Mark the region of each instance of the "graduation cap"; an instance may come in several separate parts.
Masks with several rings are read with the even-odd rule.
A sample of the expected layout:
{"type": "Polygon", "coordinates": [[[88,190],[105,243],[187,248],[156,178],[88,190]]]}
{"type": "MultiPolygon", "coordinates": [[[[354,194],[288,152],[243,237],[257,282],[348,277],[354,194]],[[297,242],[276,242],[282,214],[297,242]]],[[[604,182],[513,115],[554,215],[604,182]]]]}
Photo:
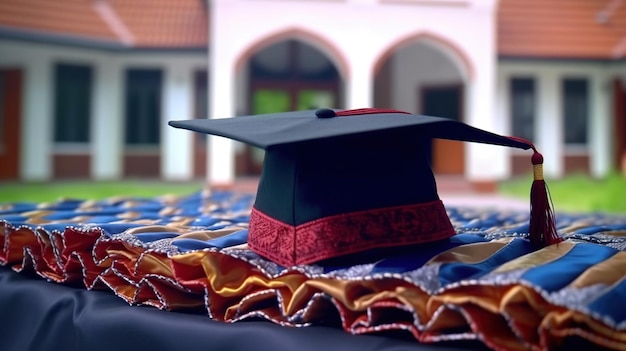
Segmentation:
{"type": "Polygon", "coordinates": [[[265,149],[265,158],[256,198],[250,217],[248,243],[251,250],[283,266],[314,263],[345,256],[364,255],[382,249],[388,254],[409,246],[419,249],[419,245],[445,240],[456,234],[438,195],[434,176],[429,163],[430,139],[435,138],[484,143],[533,150],[532,161],[535,173],[531,194],[530,240],[539,247],[560,241],[554,226],[554,218],[542,172],[543,158],[531,143],[523,139],[498,135],[446,118],[416,115],[401,111],[369,108],[352,110],[323,109],[217,119],[199,119],[169,122],[170,126],[229,138],[265,149]]]}

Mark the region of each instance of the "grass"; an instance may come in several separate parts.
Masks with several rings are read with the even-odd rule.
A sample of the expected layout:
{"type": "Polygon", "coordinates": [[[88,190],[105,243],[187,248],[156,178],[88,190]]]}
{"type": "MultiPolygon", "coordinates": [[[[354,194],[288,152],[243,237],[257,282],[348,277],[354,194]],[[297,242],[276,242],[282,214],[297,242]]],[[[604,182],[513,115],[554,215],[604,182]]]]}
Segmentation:
{"type": "Polygon", "coordinates": [[[203,182],[183,182],[177,183],[171,182],[130,180],[120,181],[102,182],[94,181],[28,182],[0,183],[0,203],[23,202],[50,202],[65,198],[92,200],[97,200],[115,196],[152,197],[163,195],[185,195],[200,191],[203,187],[203,182]]]}
{"type": "MultiPolygon", "coordinates": [[[[177,195],[185,195],[194,193],[202,189],[204,185],[202,181],[177,183],[158,181],[125,180],[112,182],[82,181],[74,182],[64,181],[60,182],[24,183],[20,182],[12,183],[0,183],[0,203],[21,202],[48,202],[57,200],[61,198],[90,199],[96,200],[116,196],[149,197],[172,194],[177,195]]],[[[626,213],[626,178],[616,173],[602,179],[592,179],[584,175],[574,175],[556,180],[547,180],[556,212],[603,212],[626,213]]],[[[528,200],[532,179],[524,178],[501,183],[499,190],[501,194],[528,200]]]]}
{"type": "MultiPolygon", "coordinates": [[[[585,175],[571,175],[560,179],[546,180],[549,188],[554,205],[555,211],[576,212],[599,212],[626,213],[626,177],[616,173],[614,173],[602,179],[592,179],[585,175]]],[[[503,194],[523,198],[529,198],[530,186],[533,178],[526,178],[501,183],[499,191],[503,194]]]]}

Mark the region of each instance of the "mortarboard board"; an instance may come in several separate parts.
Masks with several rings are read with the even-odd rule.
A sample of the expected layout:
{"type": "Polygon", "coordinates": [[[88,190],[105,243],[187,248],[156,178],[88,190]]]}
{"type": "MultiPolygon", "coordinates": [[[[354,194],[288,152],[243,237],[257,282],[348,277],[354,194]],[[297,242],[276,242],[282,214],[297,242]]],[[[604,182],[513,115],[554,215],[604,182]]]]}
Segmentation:
{"type": "Polygon", "coordinates": [[[483,143],[534,150],[532,161],[535,166],[535,181],[531,190],[530,240],[539,247],[559,241],[542,173],[543,158],[531,143],[522,139],[494,134],[451,119],[416,115],[400,111],[369,108],[353,110],[323,109],[217,119],[200,119],[168,122],[174,127],[225,137],[265,149],[266,153],[256,198],[250,218],[248,244],[251,250],[283,266],[312,263],[382,249],[398,249],[447,239],[455,234],[443,204],[438,196],[435,179],[428,160],[427,145],[434,138],[483,143]]]}

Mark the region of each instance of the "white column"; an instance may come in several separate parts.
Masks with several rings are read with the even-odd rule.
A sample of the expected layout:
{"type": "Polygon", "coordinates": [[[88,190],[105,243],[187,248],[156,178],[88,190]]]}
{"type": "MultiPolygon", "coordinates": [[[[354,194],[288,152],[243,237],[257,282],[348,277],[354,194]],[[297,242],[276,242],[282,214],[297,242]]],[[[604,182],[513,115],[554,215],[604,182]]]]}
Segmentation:
{"type": "Polygon", "coordinates": [[[53,123],[54,116],[53,97],[54,86],[52,69],[53,65],[46,57],[29,57],[25,66],[22,105],[23,116],[21,128],[21,136],[20,175],[21,179],[29,181],[39,181],[51,179],[52,173],[52,156],[51,152],[53,145],[52,141],[54,132],[53,123]]]}
{"type": "Polygon", "coordinates": [[[512,128],[513,123],[511,114],[510,113],[510,106],[511,102],[509,88],[509,82],[511,78],[507,70],[497,70],[496,79],[495,99],[494,102],[496,118],[500,127],[499,131],[506,135],[513,135],[512,128]]]}
{"type": "Polygon", "coordinates": [[[560,77],[556,71],[549,69],[545,69],[537,76],[538,90],[537,96],[538,102],[537,117],[535,127],[535,133],[537,140],[537,147],[544,157],[544,163],[543,167],[547,177],[557,178],[562,176],[564,167],[563,152],[564,143],[561,86],[560,81],[560,77]]]}
{"type": "Polygon", "coordinates": [[[193,174],[193,156],[192,141],[193,133],[170,127],[167,123],[172,120],[187,120],[193,118],[192,113],[192,101],[193,91],[192,72],[189,66],[173,63],[165,68],[164,101],[161,134],[163,136],[161,142],[161,173],[162,177],[168,180],[188,180],[192,178],[193,174]]]}
{"type": "MultiPolygon", "coordinates": [[[[209,66],[209,91],[210,97],[209,118],[228,118],[236,115],[235,98],[235,65],[242,43],[234,44],[232,38],[237,36],[237,29],[232,26],[232,15],[238,10],[232,8],[233,2],[215,0],[212,5],[209,33],[210,37],[209,66]]],[[[207,181],[209,186],[223,186],[233,185],[235,178],[235,160],[234,144],[232,140],[216,136],[209,136],[207,146],[207,152],[209,159],[207,163],[207,181]]]]}
{"type": "MultiPolygon", "coordinates": [[[[474,67],[474,75],[471,81],[465,83],[466,92],[465,97],[465,122],[475,127],[498,134],[506,134],[506,124],[499,121],[496,106],[496,66],[494,50],[491,54],[483,53],[476,53],[473,61],[474,67]]],[[[505,147],[479,143],[465,143],[465,151],[466,167],[465,174],[468,179],[474,181],[492,181],[506,178],[509,174],[509,150],[505,147]]],[[[486,52],[490,50],[485,47],[486,52]]]]}
{"type": "MultiPolygon", "coordinates": [[[[229,185],[233,183],[235,178],[234,159],[234,146],[232,140],[226,138],[215,136],[209,136],[208,151],[209,158],[207,174],[209,175],[209,185],[229,185]]],[[[222,118],[235,116],[234,105],[234,98],[232,82],[233,78],[226,71],[220,72],[214,69],[214,64],[211,76],[211,95],[210,118],[222,118]]]]}
{"type": "MultiPolygon", "coordinates": [[[[512,127],[513,122],[510,110],[510,106],[511,102],[509,88],[510,75],[505,71],[496,69],[496,84],[493,103],[494,107],[494,116],[497,127],[494,131],[506,136],[513,136],[512,127]]],[[[507,147],[501,147],[502,156],[501,163],[502,167],[500,175],[502,179],[510,178],[512,174],[512,155],[518,151],[507,147]]],[[[528,150],[528,162],[530,162],[531,153],[528,150]]]]}
{"type": "Polygon", "coordinates": [[[373,67],[369,60],[350,57],[351,71],[351,75],[347,81],[346,102],[346,109],[353,109],[373,107],[373,67]]]}
{"type": "Polygon", "coordinates": [[[122,177],[123,157],[124,131],[123,127],[124,119],[123,102],[124,86],[121,68],[113,58],[108,56],[98,62],[94,69],[94,87],[91,126],[91,145],[92,151],[91,174],[94,179],[101,180],[116,179],[122,177]]]}
{"type": "MultiPolygon", "coordinates": [[[[474,181],[492,181],[506,178],[509,174],[509,150],[505,147],[497,146],[488,144],[467,142],[465,145],[466,168],[465,173],[468,179],[474,181]]],[[[474,80],[473,84],[467,84],[467,95],[466,99],[467,109],[467,115],[466,122],[471,125],[484,130],[499,134],[505,133],[500,123],[498,123],[494,100],[495,98],[495,88],[493,83],[487,78],[474,80]]]]}
{"type": "Polygon", "coordinates": [[[614,134],[611,129],[612,115],[612,110],[610,107],[612,102],[611,85],[607,75],[602,70],[592,77],[591,83],[590,106],[588,125],[589,125],[589,136],[590,172],[593,177],[602,177],[607,175],[611,169],[611,161],[613,158],[613,138],[614,134]]]}

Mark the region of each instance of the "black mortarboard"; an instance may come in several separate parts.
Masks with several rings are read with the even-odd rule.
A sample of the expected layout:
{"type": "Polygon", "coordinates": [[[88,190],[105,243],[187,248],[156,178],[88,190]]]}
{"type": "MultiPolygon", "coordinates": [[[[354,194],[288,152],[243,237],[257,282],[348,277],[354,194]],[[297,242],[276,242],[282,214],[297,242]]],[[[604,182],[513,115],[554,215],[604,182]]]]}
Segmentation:
{"type": "Polygon", "coordinates": [[[171,126],[229,138],[265,149],[266,153],[255,203],[251,213],[248,244],[253,251],[284,266],[310,263],[382,248],[402,247],[447,239],[455,233],[437,192],[435,180],[426,155],[430,139],[436,138],[485,143],[534,150],[533,161],[536,166],[536,183],[531,194],[531,226],[535,228],[534,240],[545,244],[557,241],[540,167],[543,160],[530,142],[517,138],[500,136],[450,119],[416,115],[400,111],[375,109],[342,110],[321,109],[219,119],[200,119],[169,122],[171,126]]]}

